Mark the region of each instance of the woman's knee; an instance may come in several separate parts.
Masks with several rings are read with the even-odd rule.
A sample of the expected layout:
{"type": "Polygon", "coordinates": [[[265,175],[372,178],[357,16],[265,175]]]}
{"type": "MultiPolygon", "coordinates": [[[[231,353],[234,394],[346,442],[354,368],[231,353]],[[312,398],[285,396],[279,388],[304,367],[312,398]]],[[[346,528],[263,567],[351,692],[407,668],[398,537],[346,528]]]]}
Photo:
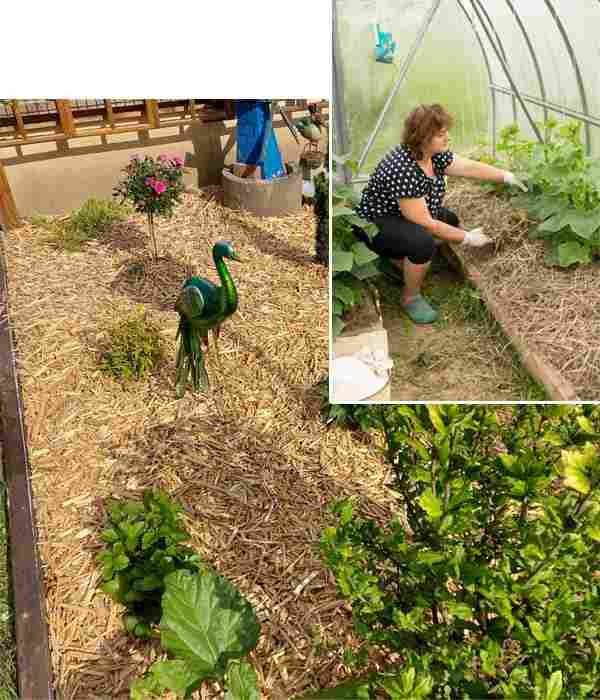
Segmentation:
{"type": "Polygon", "coordinates": [[[424,264],[431,261],[434,255],[436,247],[433,236],[424,228],[420,227],[419,237],[415,237],[413,249],[407,257],[413,264],[424,264]]]}

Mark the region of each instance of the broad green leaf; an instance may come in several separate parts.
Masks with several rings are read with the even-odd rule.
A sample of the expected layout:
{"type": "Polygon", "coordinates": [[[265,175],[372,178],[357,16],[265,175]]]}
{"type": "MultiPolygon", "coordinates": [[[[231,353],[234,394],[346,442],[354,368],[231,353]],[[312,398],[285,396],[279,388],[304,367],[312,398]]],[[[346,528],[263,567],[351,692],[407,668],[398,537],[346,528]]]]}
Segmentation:
{"type": "Polygon", "coordinates": [[[371,696],[368,683],[358,681],[346,683],[335,687],[314,692],[310,692],[302,696],[298,696],[292,700],[371,700],[371,696]]]}
{"type": "Polygon", "coordinates": [[[562,671],[555,671],[551,676],[547,684],[546,691],[546,695],[544,700],[559,700],[562,692],[563,686],[562,671]]]}
{"type": "Polygon", "coordinates": [[[369,249],[364,242],[358,242],[353,245],[351,249],[355,260],[357,265],[364,265],[377,259],[378,255],[369,249]]]}
{"type": "Polygon", "coordinates": [[[148,697],[161,696],[167,691],[171,691],[179,696],[186,697],[207,677],[191,668],[187,661],[180,659],[169,660],[156,662],[150,667],[147,677],[133,683],[130,690],[130,700],[141,700],[148,697]]]}
{"type": "Polygon", "coordinates": [[[332,252],[333,270],[336,272],[340,272],[349,271],[352,269],[354,262],[354,257],[352,252],[340,250],[335,250],[332,252]]]}
{"type": "Polygon", "coordinates": [[[420,551],[417,555],[417,561],[423,564],[430,565],[443,561],[445,558],[444,554],[439,553],[430,551],[420,551]]]}
{"type": "Polygon", "coordinates": [[[527,617],[531,631],[533,635],[537,641],[545,641],[546,637],[544,633],[542,625],[537,621],[527,617]]]}
{"type": "Polygon", "coordinates": [[[442,506],[442,500],[434,495],[431,489],[427,489],[418,499],[420,506],[426,511],[430,518],[437,519],[441,517],[443,513],[442,506]]]}
{"type": "Polygon", "coordinates": [[[570,226],[576,234],[587,240],[591,239],[594,233],[600,226],[600,214],[597,210],[593,212],[583,212],[575,210],[570,210],[564,215],[563,219],[564,223],[570,226]]]}
{"type": "Polygon", "coordinates": [[[563,267],[567,267],[573,264],[580,263],[589,263],[591,260],[591,254],[590,247],[579,243],[576,241],[567,241],[569,242],[560,243],[558,247],[558,257],[559,265],[563,267]]]}
{"type": "Polygon", "coordinates": [[[454,616],[460,619],[468,620],[473,618],[474,614],[472,608],[465,603],[455,602],[448,602],[447,605],[449,613],[454,616]]]}
{"type": "Polygon", "coordinates": [[[585,531],[588,536],[595,541],[600,542],[600,527],[588,527],[585,531]]]}
{"type": "Polygon", "coordinates": [[[578,416],[577,421],[579,425],[583,432],[594,435],[596,432],[591,422],[587,417],[583,416],[578,416]]]}
{"type": "Polygon", "coordinates": [[[208,674],[222,673],[228,660],[245,656],[257,643],[260,631],[260,626],[250,603],[225,579],[207,567],[198,574],[192,574],[183,570],[176,571],[165,578],[166,589],[162,599],[162,616],[160,624],[162,646],[177,657],[187,659],[195,672],[208,674]]]}
{"type": "Polygon", "coordinates": [[[333,280],[333,293],[334,297],[338,299],[348,306],[352,305],[354,301],[354,294],[352,289],[338,280],[333,280]]]}
{"type": "Polygon", "coordinates": [[[438,432],[445,434],[446,432],[446,427],[442,419],[440,409],[438,406],[428,404],[427,407],[430,419],[432,423],[438,432]]]}
{"type": "Polygon", "coordinates": [[[348,207],[341,205],[343,206],[334,206],[332,213],[334,217],[339,216],[346,215],[350,216],[355,214],[354,210],[348,207]]]}
{"type": "Polygon", "coordinates": [[[227,690],[224,700],[260,700],[260,694],[257,685],[257,677],[254,668],[246,662],[241,662],[235,661],[229,663],[227,670],[227,690]]]}
{"type": "Polygon", "coordinates": [[[347,323],[343,322],[337,315],[332,318],[332,334],[334,339],[340,335],[342,331],[346,324],[347,323]]]}
{"type": "Polygon", "coordinates": [[[588,444],[583,450],[562,450],[562,461],[564,469],[565,485],[585,495],[590,492],[591,484],[586,472],[586,468],[591,465],[592,461],[596,456],[596,452],[593,446],[588,444]]]}
{"type": "Polygon", "coordinates": [[[564,215],[562,211],[553,215],[547,219],[541,224],[539,225],[538,230],[542,231],[554,233],[559,232],[565,225],[563,221],[564,215]]]}
{"type": "Polygon", "coordinates": [[[351,274],[361,280],[363,280],[375,277],[381,274],[381,272],[378,267],[376,261],[371,261],[364,265],[356,265],[351,269],[351,274]]]}
{"type": "Polygon", "coordinates": [[[341,315],[343,312],[343,307],[341,303],[338,299],[334,299],[333,302],[333,313],[337,315],[341,315]]]}

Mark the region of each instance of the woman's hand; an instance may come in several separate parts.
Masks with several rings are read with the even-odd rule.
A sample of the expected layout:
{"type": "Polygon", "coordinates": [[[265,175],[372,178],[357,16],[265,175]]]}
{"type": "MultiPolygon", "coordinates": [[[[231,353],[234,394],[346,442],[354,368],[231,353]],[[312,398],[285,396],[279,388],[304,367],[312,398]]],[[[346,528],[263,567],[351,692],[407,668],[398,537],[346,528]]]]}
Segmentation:
{"type": "Polygon", "coordinates": [[[528,190],[527,186],[521,181],[511,172],[505,170],[504,175],[504,183],[510,185],[519,187],[522,191],[527,192],[528,190]]]}
{"type": "Polygon", "coordinates": [[[465,236],[461,243],[464,245],[471,247],[482,247],[494,241],[482,232],[482,227],[470,231],[465,231],[465,236]]]}

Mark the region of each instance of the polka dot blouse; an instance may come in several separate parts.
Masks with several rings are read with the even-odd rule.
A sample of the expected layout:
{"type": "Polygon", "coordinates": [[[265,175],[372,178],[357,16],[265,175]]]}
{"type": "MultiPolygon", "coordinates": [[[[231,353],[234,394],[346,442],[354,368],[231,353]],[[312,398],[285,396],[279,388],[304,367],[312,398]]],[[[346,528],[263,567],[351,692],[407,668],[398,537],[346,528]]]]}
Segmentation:
{"type": "Polygon", "coordinates": [[[360,203],[356,209],[358,215],[370,221],[382,216],[400,214],[398,200],[402,198],[419,198],[424,197],[430,213],[434,219],[438,216],[446,189],[444,175],[446,168],[453,162],[454,154],[448,150],[432,156],[434,177],[428,177],[416,161],[407,146],[401,145],[393,149],[382,159],[373,172],[362,194],[360,203]]]}

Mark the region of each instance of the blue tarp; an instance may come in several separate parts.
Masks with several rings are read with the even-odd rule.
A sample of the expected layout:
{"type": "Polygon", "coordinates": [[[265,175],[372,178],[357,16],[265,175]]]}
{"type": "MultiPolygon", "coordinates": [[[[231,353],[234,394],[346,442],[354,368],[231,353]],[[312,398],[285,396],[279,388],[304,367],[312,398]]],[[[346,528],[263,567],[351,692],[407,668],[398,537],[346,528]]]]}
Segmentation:
{"type": "Polygon", "coordinates": [[[236,100],[237,134],[237,161],[241,163],[260,165],[262,179],[270,179],[287,175],[273,130],[270,108],[270,102],[266,100],[236,100]]]}

